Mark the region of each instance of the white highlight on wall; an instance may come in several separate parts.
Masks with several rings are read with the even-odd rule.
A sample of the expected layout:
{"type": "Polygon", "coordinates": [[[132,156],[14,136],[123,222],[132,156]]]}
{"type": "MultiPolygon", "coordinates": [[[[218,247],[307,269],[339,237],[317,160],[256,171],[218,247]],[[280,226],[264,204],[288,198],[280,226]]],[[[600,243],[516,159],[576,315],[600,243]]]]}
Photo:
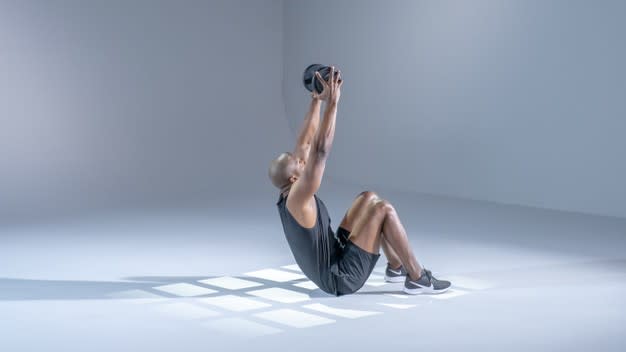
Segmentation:
{"type": "Polygon", "coordinates": [[[171,317],[182,319],[199,319],[216,317],[221,315],[220,313],[194,304],[183,302],[175,302],[155,306],[155,310],[166,314],[171,317]]]}
{"type": "Polygon", "coordinates": [[[311,281],[303,281],[305,282],[294,283],[293,286],[295,286],[303,288],[310,290],[313,290],[318,289],[318,286],[314,283],[311,281]]]}
{"type": "Polygon", "coordinates": [[[174,283],[176,284],[171,284],[153,287],[156,291],[157,290],[165,292],[175,295],[185,297],[199,296],[219,292],[215,290],[186,283],[174,283]]]}
{"type": "Polygon", "coordinates": [[[300,268],[297,264],[290,264],[292,265],[287,265],[280,267],[282,268],[299,272],[302,272],[300,268]]]}
{"type": "Polygon", "coordinates": [[[244,275],[273,281],[278,282],[284,282],[307,278],[304,275],[275,269],[264,269],[260,270],[246,273],[244,275]]]}
{"type": "Polygon", "coordinates": [[[163,300],[167,300],[167,298],[158,295],[153,293],[138,289],[134,289],[130,290],[126,290],[124,291],[114,292],[107,295],[111,298],[124,299],[137,299],[154,301],[163,300]]]}
{"type": "MultiPolygon", "coordinates": [[[[178,296],[174,298],[139,289],[127,290],[109,294],[111,298],[132,299],[131,303],[158,302],[154,307],[155,311],[174,319],[202,321],[201,325],[219,333],[239,338],[249,338],[279,333],[284,330],[260,323],[259,319],[294,328],[306,328],[338,322],[326,316],[333,316],[339,319],[355,319],[382,314],[391,310],[404,310],[418,306],[417,302],[423,302],[424,295],[413,296],[401,293],[380,292],[380,295],[365,296],[333,297],[321,303],[308,294],[298,291],[295,287],[313,291],[319,289],[311,280],[300,280],[305,277],[295,263],[280,267],[284,270],[270,268],[249,272],[243,275],[270,281],[274,284],[266,284],[237,277],[225,276],[197,280],[198,283],[226,290],[219,294],[219,290],[188,283],[175,283],[153,287],[156,290],[178,296]],[[366,309],[354,309],[339,308],[346,303],[355,301],[366,309]],[[281,305],[298,303],[309,302],[299,307],[282,308],[281,305]],[[236,317],[231,316],[243,311],[246,316],[236,317]],[[388,309],[370,310],[373,306],[389,308],[388,309]],[[381,297],[386,297],[389,302],[380,302],[381,297]],[[320,313],[322,315],[313,314],[302,310],[320,313]],[[322,303],[337,303],[333,306],[322,303]]],[[[494,287],[491,283],[470,277],[458,276],[445,277],[453,282],[453,287],[445,293],[428,296],[428,303],[433,303],[431,299],[444,300],[466,295],[472,291],[494,287]]],[[[397,285],[399,291],[402,283],[387,283],[380,273],[384,273],[385,267],[376,267],[364,285],[369,286],[397,285]]],[[[377,291],[368,289],[369,294],[377,291]]]]}
{"type": "Polygon", "coordinates": [[[365,283],[365,285],[376,287],[382,286],[387,284],[389,284],[385,281],[383,276],[372,273],[365,283]]]}
{"type": "Polygon", "coordinates": [[[248,294],[264,298],[270,300],[283,303],[295,303],[310,300],[310,297],[306,294],[285,289],[276,287],[252,291],[247,292],[248,294]]]}
{"type": "Polygon", "coordinates": [[[262,286],[263,284],[256,282],[246,280],[227,276],[212,278],[208,279],[200,280],[197,281],[207,285],[219,287],[231,290],[243,289],[246,288],[262,286]]]}

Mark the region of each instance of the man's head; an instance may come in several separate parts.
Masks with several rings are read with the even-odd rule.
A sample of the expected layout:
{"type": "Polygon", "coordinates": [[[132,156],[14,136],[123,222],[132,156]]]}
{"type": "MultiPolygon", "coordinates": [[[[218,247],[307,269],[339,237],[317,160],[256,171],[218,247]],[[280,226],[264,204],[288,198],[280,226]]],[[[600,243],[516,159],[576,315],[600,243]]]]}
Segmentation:
{"type": "Polygon", "coordinates": [[[305,161],[297,158],[289,152],[284,152],[272,161],[269,168],[269,177],[273,185],[281,190],[295,182],[301,175],[304,169],[305,161]]]}

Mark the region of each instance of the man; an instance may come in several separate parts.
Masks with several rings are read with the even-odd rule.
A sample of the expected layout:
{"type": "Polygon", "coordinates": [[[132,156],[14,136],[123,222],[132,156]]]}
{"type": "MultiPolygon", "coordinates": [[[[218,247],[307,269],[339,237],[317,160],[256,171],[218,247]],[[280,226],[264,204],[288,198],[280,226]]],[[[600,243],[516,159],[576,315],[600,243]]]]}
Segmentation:
{"type": "Polygon", "coordinates": [[[404,292],[411,294],[444,292],[451,286],[450,282],[436,279],[431,272],[420,265],[412,252],[405,230],[393,206],[386,200],[380,199],[375,192],[366,191],[359,194],[339,225],[335,234],[330,225],[331,221],[326,206],[316,194],[321,182],[334,137],[337,107],[343,82],[340,72],[332,68],[326,82],[317,71],[315,76],[324,86],[322,93],[312,92],[312,100],[294,151],[283,153],[271,162],[269,176],[274,186],[281,190],[277,204],[285,235],[296,262],[306,276],[325,292],[338,296],[354,293],[361,288],[371,273],[380,255],[379,250],[381,245],[388,261],[385,276],[387,282],[404,282],[404,292]],[[318,129],[322,101],[325,102],[324,120],[318,129]]]}

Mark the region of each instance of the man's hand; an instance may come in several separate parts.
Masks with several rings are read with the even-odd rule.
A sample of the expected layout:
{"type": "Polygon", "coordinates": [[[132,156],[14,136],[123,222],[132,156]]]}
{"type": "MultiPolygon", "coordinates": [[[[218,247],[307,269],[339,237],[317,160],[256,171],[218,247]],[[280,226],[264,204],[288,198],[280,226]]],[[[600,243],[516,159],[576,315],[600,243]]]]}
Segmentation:
{"type": "Polygon", "coordinates": [[[341,71],[335,71],[334,66],[331,66],[331,71],[328,78],[326,82],[318,71],[315,72],[315,76],[321,83],[323,87],[322,93],[319,93],[314,89],[311,96],[315,99],[319,99],[327,102],[337,103],[340,97],[341,93],[341,87],[343,83],[341,76],[341,71]]]}

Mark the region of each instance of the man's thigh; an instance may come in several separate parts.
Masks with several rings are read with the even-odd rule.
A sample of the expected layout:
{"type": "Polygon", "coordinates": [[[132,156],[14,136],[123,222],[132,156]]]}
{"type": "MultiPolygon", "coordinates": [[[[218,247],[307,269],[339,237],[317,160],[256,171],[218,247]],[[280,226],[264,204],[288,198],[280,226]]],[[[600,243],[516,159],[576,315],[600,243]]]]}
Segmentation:
{"type": "Polygon", "coordinates": [[[350,232],[352,231],[354,223],[358,217],[360,213],[366,211],[367,205],[379,198],[375,192],[371,191],[364,191],[357,195],[352,204],[345,214],[339,226],[340,227],[350,232]]]}

